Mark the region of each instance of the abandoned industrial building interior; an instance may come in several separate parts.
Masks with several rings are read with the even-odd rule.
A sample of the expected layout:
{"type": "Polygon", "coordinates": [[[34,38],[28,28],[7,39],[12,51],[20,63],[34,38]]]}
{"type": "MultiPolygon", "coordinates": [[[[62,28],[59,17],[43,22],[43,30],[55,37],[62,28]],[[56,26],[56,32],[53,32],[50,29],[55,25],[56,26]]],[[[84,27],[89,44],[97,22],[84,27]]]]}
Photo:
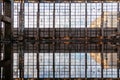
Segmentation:
{"type": "Polygon", "coordinates": [[[120,23],[120,0],[0,0],[0,80],[120,80],[120,23]]]}

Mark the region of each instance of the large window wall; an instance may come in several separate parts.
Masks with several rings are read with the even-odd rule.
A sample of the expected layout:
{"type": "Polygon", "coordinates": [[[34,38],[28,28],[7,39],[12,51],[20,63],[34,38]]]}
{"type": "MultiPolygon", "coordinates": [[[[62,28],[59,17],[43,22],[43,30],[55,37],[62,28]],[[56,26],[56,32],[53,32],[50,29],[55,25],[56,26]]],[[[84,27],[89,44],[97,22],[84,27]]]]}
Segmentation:
{"type": "MultiPolygon", "coordinates": [[[[84,28],[86,27],[91,28],[95,27],[96,28],[100,28],[102,23],[103,25],[103,27],[117,27],[117,14],[119,4],[117,3],[84,3],[39,3],[39,22],[39,27],[42,28],[53,28],[53,21],[55,21],[55,28],[84,28]],[[102,20],[103,22],[101,22],[101,20],[101,18],[105,18],[102,20]],[[53,17],[54,15],[55,17],[55,18],[53,17]]],[[[37,21],[38,3],[24,3],[24,17],[25,23],[24,27],[27,28],[36,28],[37,26],[37,21]]],[[[20,3],[14,3],[14,27],[19,27],[19,17],[20,7],[20,3]]]]}
{"type": "MultiPolygon", "coordinates": [[[[24,72],[23,77],[26,78],[103,78],[118,78],[119,72],[118,74],[119,71],[117,63],[117,54],[119,53],[110,52],[112,53],[95,53],[75,52],[77,51],[71,53],[61,52],[53,53],[48,51],[48,53],[43,52],[39,53],[32,52],[26,53],[24,53],[23,64],[23,68],[24,72]],[[102,63],[102,59],[104,63],[103,65],[102,63]]],[[[118,14],[120,9],[119,8],[119,3],[39,3],[39,7],[37,3],[24,3],[24,17],[24,28],[33,29],[38,29],[37,27],[46,29],[47,28],[69,28],[67,29],[76,28],[117,28],[118,26],[118,14]],[[37,25],[37,21],[39,17],[39,25],[37,25]]],[[[20,78],[20,70],[19,65],[20,61],[20,54],[22,53],[14,53],[13,56],[13,70],[14,78],[20,78]]],[[[14,28],[19,28],[22,26],[19,26],[20,20],[20,3],[14,3],[14,28]]],[[[47,46],[43,46],[44,49],[47,46]]],[[[34,49],[32,45],[33,51],[34,49]]],[[[66,35],[67,34],[63,35],[66,36],[66,35]]]]}

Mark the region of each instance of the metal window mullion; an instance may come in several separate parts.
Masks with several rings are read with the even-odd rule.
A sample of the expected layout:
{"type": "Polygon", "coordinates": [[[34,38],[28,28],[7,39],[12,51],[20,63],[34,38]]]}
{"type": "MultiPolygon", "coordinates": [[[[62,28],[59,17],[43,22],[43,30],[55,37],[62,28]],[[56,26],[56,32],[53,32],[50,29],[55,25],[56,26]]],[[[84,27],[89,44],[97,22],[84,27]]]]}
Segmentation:
{"type": "Polygon", "coordinates": [[[24,4],[23,0],[20,2],[20,6],[19,19],[19,34],[20,40],[24,40],[23,39],[24,32],[23,34],[24,28],[24,4]]]}
{"type": "MultiPolygon", "coordinates": [[[[87,44],[87,16],[88,16],[87,13],[87,1],[85,1],[85,44],[87,44]]],[[[85,47],[85,79],[87,79],[87,50],[86,52],[87,48],[87,45],[85,47]]]]}
{"type": "MultiPolygon", "coordinates": [[[[59,31],[58,29],[59,33],[59,40],[61,38],[60,29],[60,19],[61,21],[60,16],[60,3],[59,6],[59,29],[58,27],[59,31]]],[[[60,76],[60,55],[61,53],[59,52],[63,50],[60,49],[61,45],[60,43],[59,45],[59,49],[58,47],[59,53],[59,65],[58,63],[59,67],[59,78],[60,76]]]]}
{"type": "MultiPolygon", "coordinates": [[[[18,58],[17,63],[17,72],[16,70],[17,74],[17,78],[20,78],[19,73],[18,75],[19,71],[19,45],[17,45],[17,51],[16,49],[17,53],[17,60],[18,58]]],[[[14,54],[15,54],[15,53],[14,52],[14,54]]]]}
{"type": "Polygon", "coordinates": [[[34,65],[35,59],[35,53],[36,55],[35,48],[36,46],[33,44],[32,43],[33,47],[32,45],[33,49],[33,57],[32,55],[33,59],[33,72],[32,70],[33,74],[33,78],[35,78],[35,73],[36,73],[34,68],[36,65],[35,63],[34,65]]]}
{"type": "Polygon", "coordinates": [[[120,76],[120,48],[118,48],[117,51],[117,76],[118,80],[119,80],[120,76]]]}
{"type": "MultiPolygon", "coordinates": [[[[76,6],[77,3],[75,3],[75,32],[78,32],[76,31],[76,21],[77,19],[76,19],[77,17],[76,16],[78,16],[78,15],[76,15],[76,11],[77,10],[76,7],[79,8],[76,6]]],[[[75,48],[75,78],[76,78],[76,48],[75,48]]],[[[72,44],[74,45],[74,44],[77,44],[77,43],[72,44]]],[[[73,37],[73,35],[71,37],[73,37]]],[[[73,45],[71,44],[71,45],[73,45]]],[[[70,66],[72,66],[70,65],[70,66]]],[[[76,39],[76,38],[75,38],[76,39]]],[[[77,45],[76,45],[77,46],[77,45]]]]}
{"type": "MultiPolygon", "coordinates": [[[[91,71],[93,71],[91,70],[92,69],[91,67],[93,66],[91,63],[91,59],[90,59],[90,63],[87,64],[87,66],[89,66],[90,67],[90,77],[92,77],[91,71]],[[90,64],[88,65],[88,64],[90,64]]],[[[90,15],[87,16],[90,17],[90,22],[92,17],[93,18],[94,15],[92,15],[92,10],[90,10],[90,15]]],[[[89,33],[90,35],[88,35],[89,37],[93,37],[91,36],[92,31],[89,31],[89,33]]],[[[92,3],[90,3],[90,9],[91,9],[92,6],[91,5],[92,5],[92,3]]],[[[91,55],[91,53],[89,53],[91,55]]],[[[90,30],[90,27],[89,30],[90,30]]],[[[90,46],[92,46],[90,45],[90,46]]],[[[88,27],[88,26],[87,26],[88,27]]],[[[94,32],[94,31],[93,31],[94,32]]],[[[91,48],[91,47],[90,47],[91,48]]],[[[88,71],[87,72],[88,72],[88,71]]]]}
{"type": "MultiPolygon", "coordinates": [[[[109,18],[111,18],[111,22],[110,20],[111,26],[110,24],[111,28],[114,28],[113,23],[113,21],[114,13],[112,13],[113,12],[113,11],[111,11],[111,14],[108,16],[112,16],[109,18]]],[[[112,9],[113,10],[113,5],[111,4],[112,9]]],[[[115,31],[111,31],[112,33],[111,34],[115,33],[113,32],[115,31]]]]}
{"type": "MultiPolygon", "coordinates": [[[[69,35],[71,41],[71,0],[69,3],[69,35]]],[[[69,78],[71,78],[71,45],[69,43],[69,78]]]]}
{"type": "MultiPolygon", "coordinates": [[[[23,40],[23,35],[24,35],[23,31],[24,27],[24,4],[23,0],[20,2],[20,6],[19,19],[19,30],[20,28],[19,33],[20,40],[23,40]]],[[[20,63],[19,67],[20,69],[20,78],[24,78],[24,56],[23,45],[22,44],[24,43],[21,43],[20,46],[20,51],[19,55],[20,61],[19,59],[20,63]]]]}
{"type": "MultiPolygon", "coordinates": [[[[31,71],[32,73],[32,77],[34,78],[34,54],[35,54],[34,51],[34,44],[32,44],[32,51],[33,51],[32,55],[33,61],[32,59],[33,62],[31,67],[33,68],[31,70],[33,70],[33,71],[31,71]]],[[[35,17],[34,12],[35,14],[34,10],[35,6],[34,8],[34,3],[32,3],[33,7],[33,12],[32,10],[33,14],[32,18],[33,20],[33,25],[32,23],[33,27],[32,25],[33,32],[32,33],[32,37],[35,38],[34,34],[35,36],[34,31],[34,15],[35,17]]],[[[33,41],[33,40],[32,39],[32,41],[33,41]]]]}
{"type": "MultiPolygon", "coordinates": [[[[55,40],[55,6],[56,2],[54,2],[53,5],[53,37],[52,35],[53,39],[54,40],[55,40]]],[[[53,79],[55,79],[55,42],[53,42],[52,47],[53,45],[53,79]]]]}
{"type": "Polygon", "coordinates": [[[119,19],[118,20],[118,27],[117,25],[119,34],[120,32],[120,0],[118,3],[118,11],[119,9],[118,14],[119,18],[118,16],[119,19]]]}
{"type": "MultiPolygon", "coordinates": [[[[101,17],[101,37],[105,36],[104,35],[104,33],[103,29],[104,31],[103,26],[104,15],[103,8],[103,0],[101,3],[101,14],[102,12],[101,17]]],[[[103,80],[103,67],[104,69],[103,65],[104,66],[103,62],[104,64],[103,59],[103,44],[100,45],[101,51],[100,49],[101,53],[101,77],[103,80]]]]}
{"type": "MultiPolygon", "coordinates": [[[[50,69],[51,63],[49,62],[50,60],[50,56],[51,58],[50,54],[52,53],[48,53],[48,63],[49,61],[48,66],[48,70],[51,70],[50,69]]],[[[50,44],[48,44],[48,52],[50,52],[50,44]]],[[[49,71],[48,71],[49,75],[48,73],[48,78],[50,78],[50,74],[49,71]]]]}
{"type": "MultiPolygon", "coordinates": [[[[18,7],[20,7],[20,5],[18,5],[20,3],[16,3],[17,5],[17,12],[16,11],[17,15],[16,14],[17,18],[17,27],[16,25],[17,29],[17,33],[16,36],[19,37],[19,21],[18,23],[19,19],[19,10],[18,12],[19,8],[18,7]]],[[[14,14],[14,16],[15,16],[15,15],[14,14]]],[[[14,25],[14,27],[15,27],[15,26],[14,25]]]]}
{"type": "MultiPolygon", "coordinates": [[[[46,51],[45,45],[47,44],[43,44],[43,49],[44,47],[43,53],[43,57],[42,55],[43,59],[43,73],[44,75],[45,73],[45,49],[46,51]]],[[[44,35],[46,32],[45,31],[45,3],[43,1],[43,6],[42,7],[44,8],[43,11],[43,19],[44,17],[43,27],[44,33],[43,31],[44,35]]],[[[43,75],[43,79],[44,78],[46,77],[43,75]]]]}
{"type": "MultiPolygon", "coordinates": [[[[29,6],[30,8],[29,3],[25,3],[28,4],[27,8],[28,6],[27,10],[28,8],[28,13],[26,13],[28,17],[28,26],[25,27],[29,30],[27,30],[27,35],[26,35],[27,37],[30,33],[30,25],[29,27],[30,22],[29,22],[31,14],[30,16],[29,13],[30,13],[29,6]]],[[[28,42],[30,40],[28,37],[28,42]]],[[[28,48],[28,50],[29,50],[29,49],[28,48]]]]}
{"type": "Polygon", "coordinates": [[[119,27],[120,23],[120,10],[119,12],[120,6],[120,2],[119,4],[120,1],[118,1],[117,8],[117,18],[118,16],[117,21],[117,30],[119,34],[120,32],[120,25],[119,27]]]}
{"type": "MultiPolygon", "coordinates": [[[[119,12],[120,5],[118,0],[117,7],[117,28],[118,34],[120,31],[120,10],[119,12]]],[[[117,76],[118,80],[119,80],[120,76],[119,70],[120,68],[120,61],[119,63],[120,59],[120,48],[116,49],[118,50],[117,55],[117,76]]]]}
{"type": "Polygon", "coordinates": [[[50,40],[50,3],[48,4],[49,6],[48,13],[49,11],[48,18],[48,37],[50,40]]]}
{"type": "Polygon", "coordinates": [[[22,44],[18,45],[20,46],[20,50],[19,59],[19,64],[20,74],[20,78],[24,78],[24,56],[23,45],[22,44]]]}
{"type": "Polygon", "coordinates": [[[35,14],[35,3],[31,3],[33,4],[33,17],[32,15],[33,21],[33,27],[32,25],[33,30],[32,34],[34,34],[32,36],[35,40],[36,36],[34,36],[35,34],[35,29],[34,31],[35,25],[35,20],[34,20],[36,15],[35,14]]]}
{"type": "Polygon", "coordinates": [[[38,34],[40,34],[39,30],[39,26],[40,18],[39,20],[40,16],[40,1],[38,0],[38,6],[37,19],[37,40],[36,38],[37,42],[37,77],[39,80],[39,74],[40,76],[39,72],[40,74],[39,70],[40,72],[39,67],[39,48],[40,44],[39,46],[40,35],[38,34]]]}

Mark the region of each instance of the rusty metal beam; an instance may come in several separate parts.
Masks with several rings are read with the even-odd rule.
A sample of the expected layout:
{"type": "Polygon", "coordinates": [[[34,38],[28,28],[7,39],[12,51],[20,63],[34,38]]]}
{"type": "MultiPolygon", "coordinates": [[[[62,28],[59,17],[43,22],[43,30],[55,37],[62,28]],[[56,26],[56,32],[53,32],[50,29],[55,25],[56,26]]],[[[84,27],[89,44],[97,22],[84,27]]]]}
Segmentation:
{"type": "MultiPolygon", "coordinates": [[[[34,28],[35,29],[31,28],[26,28],[25,27],[24,32],[28,32],[30,33],[25,33],[23,34],[27,37],[31,37],[29,36],[33,37],[34,36],[35,37],[37,35],[31,33],[34,33],[39,31],[39,33],[40,34],[38,34],[40,38],[45,37],[53,37],[52,33],[53,35],[53,31],[54,29],[52,28],[44,28],[46,29],[42,28],[40,28],[39,27],[38,31],[37,30],[37,27],[36,29],[34,28]]],[[[70,32],[71,30],[71,35],[74,35],[70,37],[78,38],[85,37],[85,28],[71,28],[70,32]]],[[[100,35],[101,33],[101,28],[88,28],[87,31],[87,35],[86,33],[87,37],[99,37],[96,35],[100,35]],[[94,34],[95,31],[97,34],[94,34]]],[[[66,37],[65,33],[66,34],[69,34],[69,28],[55,28],[55,33],[56,34],[55,37],[57,38],[62,37],[66,37]]],[[[106,37],[110,35],[114,32],[116,32],[117,28],[105,28],[103,29],[104,33],[100,36],[104,35],[102,36],[106,37]]],[[[16,34],[18,33],[17,29],[19,28],[14,28],[13,31],[14,36],[13,34],[14,37],[20,37],[16,34]]]]}
{"type": "Polygon", "coordinates": [[[3,15],[2,14],[0,18],[1,20],[2,21],[6,23],[11,23],[11,21],[10,17],[8,17],[3,15]]]}
{"type": "MultiPolygon", "coordinates": [[[[4,44],[4,52],[3,61],[9,61],[9,63],[5,64],[7,65],[3,67],[3,79],[6,80],[12,80],[13,78],[13,67],[12,63],[13,65],[12,58],[13,60],[12,47],[12,43],[8,43],[4,44]]],[[[4,12],[3,10],[4,16],[6,16],[11,18],[11,20],[13,20],[13,0],[4,0],[3,5],[4,3],[3,9],[4,7],[4,12]]],[[[5,22],[4,29],[4,40],[11,41],[12,39],[12,29],[13,25],[13,21],[10,22],[12,22],[12,23],[5,22]]]]}
{"type": "MultiPolygon", "coordinates": [[[[48,53],[50,53],[54,52],[52,51],[53,49],[54,48],[50,47],[50,49],[48,52],[49,46],[53,46],[51,45],[53,44],[47,44],[49,43],[44,44],[43,42],[43,44],[41,43],[37,44],[40,46],[35,46],[34,44],[28,43],[27,42],[23,45],[25,46],[23,50],[24,50],[24,53],[27,53],[31,52],[32,54],[33,50],[32,46],[34,45],[34,53],[37,53],[38,52],[37,49],[38,51],[37,47],[39,47],[39,53],[44,53],[42,52],[46,53],[50,52],[48,53]],[[43,47],[44,46],[46,47],[43,47]]],[[[68,51],[69,53],[68,44],[61,43],[57,43],[56,46],[55,54],[56,53],[68,53],[68,51]]],[[[100,53],[101,52],[100,48],[100,44],[89,44],[88,43],[86,52],[89,53],[100,53]]],[[[71,48],[71,53],[77,52],[82,53],[83,52],[84,53],[85,52],[85,48],[84,47],[83,48],[84,44],[79,44],[75,43],[77,44],[70,44],[71,46],[75,46],[71,48]]],[[[115,48],[114,50],[113,47],[109,45],[105,44],[104,43],[103,49],[103,53],[107,52],[105,53],[115,52],[116,53],[117,52],[115,48]]],[[[18,44],[14,44],[13,49],[13,53],[19,53],[20,51],[21,50],[17,47],[20,46],[18,44]]]]}

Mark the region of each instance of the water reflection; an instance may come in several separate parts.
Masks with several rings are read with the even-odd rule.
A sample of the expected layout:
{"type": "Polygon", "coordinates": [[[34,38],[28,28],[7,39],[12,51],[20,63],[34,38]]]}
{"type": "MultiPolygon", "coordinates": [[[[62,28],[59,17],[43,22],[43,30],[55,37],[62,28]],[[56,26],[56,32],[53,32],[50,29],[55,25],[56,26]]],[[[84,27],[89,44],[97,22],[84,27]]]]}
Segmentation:
{"type": "MultiPolygon", "coordinates": [[[[118,58],[119,53],[118,50],[120,49],[117,49],[111,46],[111,48],[109,45],[105,44],[101,47],[99,46],[97,46],[99,48],[95,49],[95,47],[99,44],[94,44],[95,46],[91,46],[85,49],[81,47],[85,47],[83,46],[77,46],[81,44],[76,44],[77,48],[73,50],[72,49],[71,47],[67,48],[66,49],[56,45],[54,48],[54,50],[49,48],[50,49],[47,49],[48,45],[50,46],[50,44],[46,45],[48,44],[42,44],[43,47],[32,45],[34,44],[30,44],[33,46],[28,45],[21,48],[23,49],[19,50],[12,50],[16,52],[13,53],[13,77],[15,78],[19,78],[21,70],[25,71],[22,73],[24,78],[63,78],[101,78],[102,76],[105,78],[117,78],[117,77],[119,74],[119,66],[118,68],[119,62],[119,56],[118,58]],[[24,58],[20,61],[21,57],[23,57],[24,58]],[[24,65],[21,67],[19,66],[24,65]],[[21,61],[22,61],[24,62],[22,63],[21,61]],[[37,50],[38,47],[38,52],[37,50]],[[27,50],[26,48],[27,46],[27,50]],[[23,56],[21,56],[22,54],[23,56]]],[[[64,46],[65,47],[73,45],[74,44],[63,44],[64,46]]],[[[19,48],[22,46],[18,46],[19,48]]],[[[92,44],[88,44],[91,45],[93,45],[92,44]]]]}

